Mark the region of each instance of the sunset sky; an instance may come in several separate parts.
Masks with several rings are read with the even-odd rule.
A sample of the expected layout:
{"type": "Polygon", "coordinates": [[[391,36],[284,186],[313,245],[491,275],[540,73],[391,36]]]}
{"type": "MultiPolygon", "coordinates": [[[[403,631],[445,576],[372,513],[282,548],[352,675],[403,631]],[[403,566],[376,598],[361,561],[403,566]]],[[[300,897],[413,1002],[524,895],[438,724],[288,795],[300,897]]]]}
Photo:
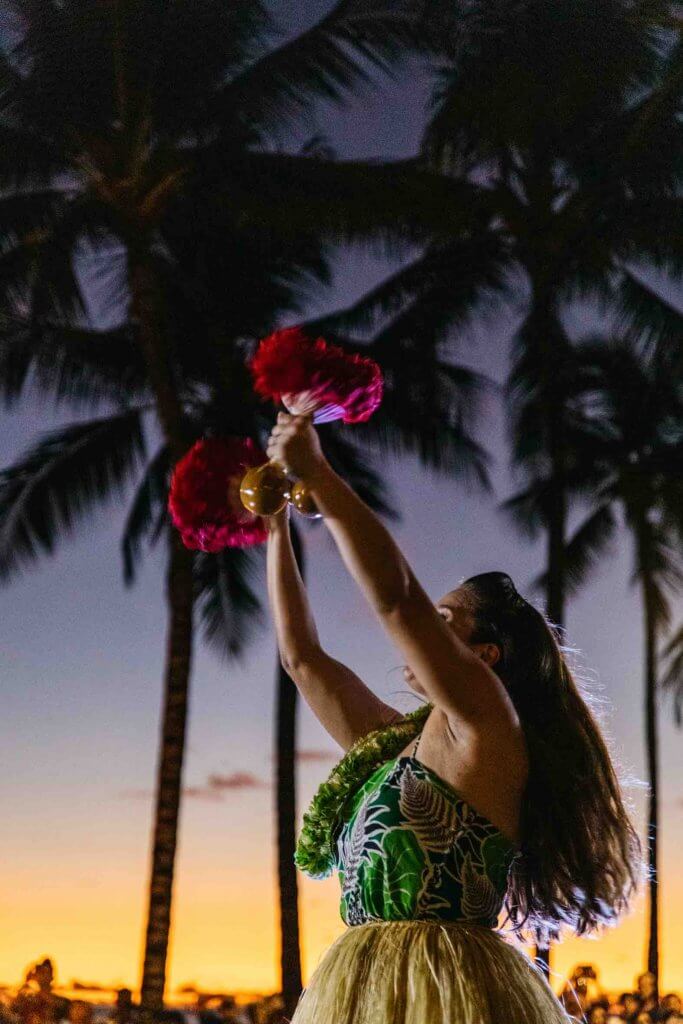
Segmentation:
{"type": "MultiPolygon", "coordinates": [[[[57,555],[0,592],[0,822],[0,983],[15,984],[36,957],[53,956],[60,984],[76,979],[138,988],[149,863],[152,792],[157,759],[164,633],[161,551],[149,558],[134,590],[123,587],[119,546],[126,501],[102,511],[84,534],[62,545],[57,555]]],[[[263,629],[240,664],[222,662],[198,645],[192,683],[185,776],[187,791],[181,814],[168,993],[189,982],[206,989],[274,989],[277,985],[277,929],[273,799],[274,635],[265,615],[263,629]]],[[[387,476],[403,520],[391,528],[422,582],[435,599],[465,576],[490,569],[509,570],[524,593],[542,566],[543,550],[520,540],[495,507],[513,488],[505,467],[504,419],[497,403],[491,402],[481,434],[496,458],[493,496],[468,493],[459,481],[426,475],[412,459],[389,462],[387,476]]],[[[614,551],[569,609],[567,633],[611,737],[612,747],[627,779],[642,833],[644,802],[642,619],[638,592],[630,586],[631,540],[622,533],[614,551]]],[[[382,697],[405,711],[418,705],[402,680],[400,655],[391,648],[346,575],[323,525],[306,529],[310,596],[324,646],[336,657],[349,663],[382,697]]],[[[356,102],[342,113],[325,109],[311,131],[324,130],[342,156],[403,156],[416,151],[425,91],[418,77],[356,102]]],[[[673,728],[671,705],[662,701],[662,944],[664,989],[683,986],[683,735],[673,728]]],[[[642,900],[631,917],[599,941],[568,941],[554,950],[557,980],[577,962],[596,961],[607,988],[626,988],[644,966],[645,936],[642,900]]],[[[305,977],[344,926],[338,914],[338,882],[300,878],[305,977]]],[[[298,816],[341,751],[304,706],[299,716],[298,816]]],[[[503,380],[508,362],[504,342],[515,325],[509,312],[465,331],[457,350],[462,361],[503,380]]],[[[359,252],[340,252],[334,286],[314,299],[315,312],[349,302],[387,269],[379,260],[359,252]]],[[[6,465],[41,432],[71,417],[34,404],[2,418],[1,465],[6,465]]],[[[573,318],[577,331],[596,325],[584,309],[573,318]]]]}

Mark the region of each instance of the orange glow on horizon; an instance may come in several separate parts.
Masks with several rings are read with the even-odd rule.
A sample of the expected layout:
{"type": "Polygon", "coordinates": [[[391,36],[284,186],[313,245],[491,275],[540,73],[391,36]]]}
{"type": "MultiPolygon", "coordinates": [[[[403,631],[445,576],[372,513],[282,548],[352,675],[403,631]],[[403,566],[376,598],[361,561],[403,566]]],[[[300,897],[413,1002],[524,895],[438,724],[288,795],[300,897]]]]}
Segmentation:
{"type": "MultiPolygon", "coordinates": [[[[95,983],[112,990],[125,985],[137,993],[143,942],[144,889],[128,877],[127,884],[111,885],[96,893],[58,886],[50,894],[43,885],[30,892],[7,884],[2,931],[13,939],[0,950],[0,982],[11,987],[20,983],[29,964],[46,955],[54,959],[57,987],[68,990],[74,981],[95,983]]],[[[167,997],[169,1004],[184,1002],[180,988],[192,984],[202,991],[271,993],[277,989],[278,953],[276,886],[264,877],[231,874],[219,888],[214,879],[184,878],[178,886],[168,960],[167,997]]],[[[609,992],[631,988],[644,960],[644,908],[642,899],[636,912],[600,939],[568,940],[553,949],[553,985],[557,990],[576,963],[595,962],[602,983],[609,992]]],[[[304,982],[308,979],[320,957],[345,927],[338,914],[338,882],[332,877],[324,882],[301,879],[302,947],[304,982]]],[[[678,881],[678,892],[670,892],[663,910],[662,941],[662,990],[683,989],[683,958],[675,952],[683,950],[683,922],[677,909],[682,904],[683,888],[678,881]]],[[[97,991],[86,991],[80,996],[98,1002],[97,991]]],[[[101,994],[109,1002],[110,991],[101,994]]]]}

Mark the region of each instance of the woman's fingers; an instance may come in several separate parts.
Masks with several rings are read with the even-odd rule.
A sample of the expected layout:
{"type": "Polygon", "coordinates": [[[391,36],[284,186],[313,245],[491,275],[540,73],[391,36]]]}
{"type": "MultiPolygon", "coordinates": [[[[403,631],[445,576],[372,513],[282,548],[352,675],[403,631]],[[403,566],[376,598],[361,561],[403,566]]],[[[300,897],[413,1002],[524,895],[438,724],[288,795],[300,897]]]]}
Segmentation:
{"type": "Polygon", "coordinates": [[[307,439],[310,429],[310,417],[295,416],[279,412],[277,423],[272,427],[266,448],[266,453],[269,458],[281,462],[287,462],[291,455],[296,462],[297,453],[307,439]]]}
{"type": "Polygon", "coordinates": [[[287,435],[291,435],[297,432],[297,428],[296,424],[289,424],[274,425],[271,431],[271,436],[287,435]]]}

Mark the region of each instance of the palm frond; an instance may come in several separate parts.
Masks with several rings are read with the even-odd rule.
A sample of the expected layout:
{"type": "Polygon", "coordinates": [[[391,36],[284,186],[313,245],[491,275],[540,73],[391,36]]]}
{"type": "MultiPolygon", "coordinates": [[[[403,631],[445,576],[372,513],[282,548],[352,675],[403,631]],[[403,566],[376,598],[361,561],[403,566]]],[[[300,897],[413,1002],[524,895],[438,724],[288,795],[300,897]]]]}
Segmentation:
{"type": "MultiPolygon", "coordinates": [[[[134,52],[136,60],[130,71],[132,75],[131,88],[136,91],[135,79],[145,75],[145,69],[150,67],[150,50],[154,55],[154,74],[149,76],[155,127],[164,137],[184,141],[189,137],[215,131],[216,108],[213,97],[225,88],[225,82],[234,79],[260,58],[274,31],[272,13],[261,0],[248,0],[235,4],[214,0],[204,0],[200,5],[194,0],[176,0],[171,4],[134,4],[128,6],[127,47],[134,52]]],[[[218,127],[227,131],[234,127],[234,117],[231,125],[222,119],[218,127]]]]}
{"type": "Polygon", "coordinates": [[[402,1],[390,3],[385,0],[339,0],[325,16],[308,30],[272,49],[226,84],[216,98],[214,113],[219,123],[233,123],[236,113],[249,124],[256,124],[263,133],[280,133],[296,124],[301,115],[308,116],[314,102],[321,99],[340,102],[361,84],[367,86],[374,82],[373,69],[389,74],[399,60],[405,57],[407,44],[416,40],[416,30],[420,22],[413,5],[402,1]]]}
{"type": "Polygon", "coordinates": [[[405,386],[400,392],[388,390],[381,409],[363,429],[369,441],[376,443],[380,451],[392,455],[415,454],[424,466],[459,479],[466,485],[486,490],[490,488],[489,474],[490,456],[467,427],[464,421],[455,414],[446,419],[436,408],[423,405],[419,387],[412,389],[405,386]]]}
{"type": "Polygon", "coordinates": [[[329,255],[313,224],[302,226],[298,233],[280,232],[266,222],[243,229],[235,221],[235,210],[217,209],[212,199],[199,205],[186,197],[179,197],[172,204],[161,230],[168,254],[165,267],[158,266],[166,286],[166,301],[173,310],[173,321],[179,311],[189,325],[200,317],[209,317],[221,325],[225,337],[262,336],[280,318],[304,309],[315,289],[317,295],[330,281],[329,255]]]}
{"type": "MultiPolygon", "coordinates": [[[[560,0],[552,4],[511,4],[494,0],[486,4],[467,4],[452,36],[442,39],[443,58],[438,69],[432,101],[432,114],[425,138],[425,149],[460,171],[468,168],[473,157],[480,167],[506,150],[524,154],[537,152],[539,124],[543,124],[542,150],[565,159],[585,149],[622,109],[624,96],[632,89],[639,92],[650,86],[655,78],[659,55],[651,34],[624,16],[623,7],[602,5],[599,12],[560,0]],[[580,68],[596,67],[596,74],[587,77],[580,74],[580,68]]],[[[436,10],[452,5],[436,3],[436,10]]]]}
{"type": "Polygon", "coordinates": [[[430,237],[464,232],[490,216],[491,197],[483,187],[465,182],[454,182],[423,169],[417,160],[411,159],[387,163],[360,161],[328,161],[296,154],[223,151],[215,145],[199,151],[196,158],[193,185],[206,198],[208,215],[223,218],[232,216],[242,231],[270,229],[282,238],[315,228],[319,237],[340,242],[366,242],[372,235],[395,255],[397,245],[405,249],[430,237]]]}
{"type": "Polygon", "coordinates": [[[42,394],[55,400],[95,406],[102,400],[118,402],[125,401],[133,395],[143,396],[146,388],[146,369],[131,326],[101,331],[47,321],[32,326],[27,317],[0,314],[0,397],[9,408],[23,396],[30,383],[42,394]]]}
{"type": "Polygon", "coordinates": [[[504,240],[495,233],[486,230],[474,237],[457,238],[444,245],[433,247],[364,296],[351,308],[326,318],[326,322],[335,327],[379,327],[373,341],[378,351],[385,351],[401,340],[424,346],[434,345],[461,329],[494,298],[500,300],[509,297],[508,285],[509,253],[504,240]]]}
{"type": "Polygon", "coordinates": [[[677,726],[683,725],[683,625],[674,634],[666,645],[663,652],[664,666],[661,682],[662,688],[671,695],[673,702],[675,719],[677,726]]]}
{"type": "Polygon", "coordinates": [[[135,582],[137,575],[137,567],[142,554],[143,547],[146,542],[151,546],[155,544],[167,522],[167,506],[169,482],[170,457],[168,449],[164,445],[155,455],[149,464],[134,496],[125,525],[121,543],[124,569],[124,581],[128,586],[135,582]]]}
{"type": "MultiPolygon", "coordinates": [[[[617,528],[617,524],[613,509],[609,503],[601,504],[590,513],[582,524],[573,534],[565,546],[564,555],[564,566],[566,591],[568,596],[574,596],[595,571],[604,557],[609,551],[617,528]]],[[[548,583],[547,573],[543,573],[534,583],[535,587],[547,589],[548,583]]]]}
{"type": "Polygon", "coordinates": [[[463,366],[456,366],[434,358],[425,350],[402,349],[397,346],[381,358],[386,383],[384,399],[379,411],[365,427],[367,438],[376,441],[381,449],[397,454],[404,452],[416,454],[422,463],[440,472],[450,473],[467,484],[487,490],[489,486],[488,468],[491,460],[485,449],[475,438],[474,433],[480,421],[484,398],[491,388],[491,382],[483,376],[463,366]]]}
{"type": "MultiPolygon", "coordinates": [[[[310,332],[343,331],[369,331],[378,329],[386,317],[398,314],[417,295],[422,295],[428,286],[434,284],[435,270],[433,256],[428,252],[421,252],[416,259],[403,266],[368,291],[350,306],[308,321],[305,325],[310,332]]],[[[445,265],[442,270],[447,271],[445,265]]]]}
{"type": "Polygon", "coordinates": [[[658,629],[664,630],[669,627],[672,613],[671,598],[679,593],[683,587],[683,561],[677,539],[673,537],[663,524],[648,520],[647,526],[633,527],[638,539],[636,547],[636,562],[632,578],[633,582],[645,582],[649,591],[655,622],[658,629]]]}
{"type": "Polygon", "coordinates": [[[683,311],[678,309],[630,271],[625,271],[619,288],[617,307],[617,330],[627,334],[644,345],[646,350],[654,356],[671,362],[672,371],[680,370],[683,357],[683,311]]]}
{"type": "Polygon", "coordinates": [[[58,145],[34,128],[5,123],[0,123],[0,189],[22,190],[28,188],[49,189],[57,177],[68,169],[68,158],[58,145]]]}
{"type": "Polygon", "coordinates": [[[253,548],[228,548],[216,554],[197,552],[194,559],[195,594],[198,612],[206,641],[220,656],[240,658],[248,641],[263,620],[260,602],[252,587],[252,581],[262,575],[257,568],[262,554],[253,548]]]}
{"type": "Polygon", "coordinates": [[[510,520],[517,529],[521,535],[531,540],[536,540],[548,522],[551,495],[550,483],[547,478],[539,476],[531,481],[523,490],[513,495],[501,503],[501,510],[510,520]]]}
{"type": "Polygon", "coordinates": [[[54,221],[66,207],[64,196],[54,189],[45,189],[33,188],[29,191],[16,191],[0,196],[0,236],[15,244],[25,235],[35,233],[39,234],[49,229],[54,221]]]}
{"type": "Polygon", "coordinates": [[[365,503],[377,513],[391,519],[398,519],[398,514],[394,501],[383,479],[375,469],[367,453],[363,451],[344,434],[344,428],[337,425],[322,425],[319,429],[325,453],[330,463],[337,473],[344,478],[365,503]]]}
{"type": "MultiPolygon", "coordinates": [[[[5,117],[10,117],[16,113],[15,106],[21,91],[22,83],[22,77],[11,59],[5,45],[0,50],[0,113],[5,117]]],[[[10,32],[12,27],[12,18],[7,16],[9,12],[5,11],[5,31],[10,32]]]]}
{"type": "Polygon", "coordinates": [[[650,264],[659,270],[678,278],[683,271],[683,253],[679,233],[670,229],[672,224],[680,223],[683,216],[683,197],[655,194],[644,202],[638,197],[623,203],[616,211],[615,235],[623,257],[633,262],[650,264]]]}
{"type": "MultiPolygon", "coordinates": [[[[12,57],[26,79],[22,89],[22,109],[25,118],[47,135],[63,139],[75,137],[70,130],[75,126],[89,136],[106,135],[118,113],[114,103],[114,85],[117,81],[114,44],[117,7],[84,3],[35,2],[19,1],[20,29],[12,48],[12,57]]],[[[148,39],[148,70],[153,49],[153,40],[148,39]]],[[[125,54],[130,62],[135,56],[129,52],[125,54]]],[[[143,5],[149,9],[157,5],[143,5]]]]}
{"type": "MultiPolygon", "coordinates": [[[[660,73],[639,101],[629,107],[613,126],[620,156],[618,162],[625,179],[637,193],[646,197],[657,194],[676,195],[681,182],[683,173],[681,161],[683,154],[683,127],[680,122],[681,98],[683,91],[683,43],[679,32],[676,44],[668,47],[666,58],[658,61],[660,73]]],[[[605,139],[606,150],[610,142],[605,139]]]]}
{"type": "Polygon", "coordinates": [[[72,534],[78,525],[96,506],[124,494],[145,455],[145,443],[139,410],[128,410],[118,415],[78,423],[53,431],[40,440],[17,462],[0,472],[0,578],[7,580],[42,554],[52,554],[61,536],[72,534]]]}
{"type": "Polygon", "coordinates": [[[6,308],[29,308],[31,321],[36,324],[43,317],[65,322],[87,316],[87,308],[73,264],[73,245],[83,226],[82,211],[76,207],[65,207],[61,215],[53,219],[48,229],[35,232],[27,231],[20,240],[9,239],[1,246],[0,263],[0,295],[6,308]]]}
{"type": "Polygon", "coordinates": [[[662,472],[658,474],[657,481],[659,485],[657,492],[659,504],[662,514],[664,528],[671,531],[673,535],[677,537],[682,551],[683,549],[683,424],[679,423],[678,436],[666,460],[666,466],[662,465],[662,472]]]}

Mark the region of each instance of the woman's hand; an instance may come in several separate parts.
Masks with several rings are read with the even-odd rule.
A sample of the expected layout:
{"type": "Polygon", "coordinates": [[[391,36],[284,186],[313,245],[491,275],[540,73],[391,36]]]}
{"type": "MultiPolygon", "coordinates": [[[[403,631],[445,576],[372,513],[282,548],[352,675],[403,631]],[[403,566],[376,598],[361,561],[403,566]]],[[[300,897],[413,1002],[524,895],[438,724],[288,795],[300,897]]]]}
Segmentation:
{"type": "Polygon", "coordinates": [[[304,481],[326,463],[317,434],[312,424],[310,416],[295,416],[280,411],[276,424],[271,433],[266,450],[269,458],[279,462],[287,472],[304,481]]]}

